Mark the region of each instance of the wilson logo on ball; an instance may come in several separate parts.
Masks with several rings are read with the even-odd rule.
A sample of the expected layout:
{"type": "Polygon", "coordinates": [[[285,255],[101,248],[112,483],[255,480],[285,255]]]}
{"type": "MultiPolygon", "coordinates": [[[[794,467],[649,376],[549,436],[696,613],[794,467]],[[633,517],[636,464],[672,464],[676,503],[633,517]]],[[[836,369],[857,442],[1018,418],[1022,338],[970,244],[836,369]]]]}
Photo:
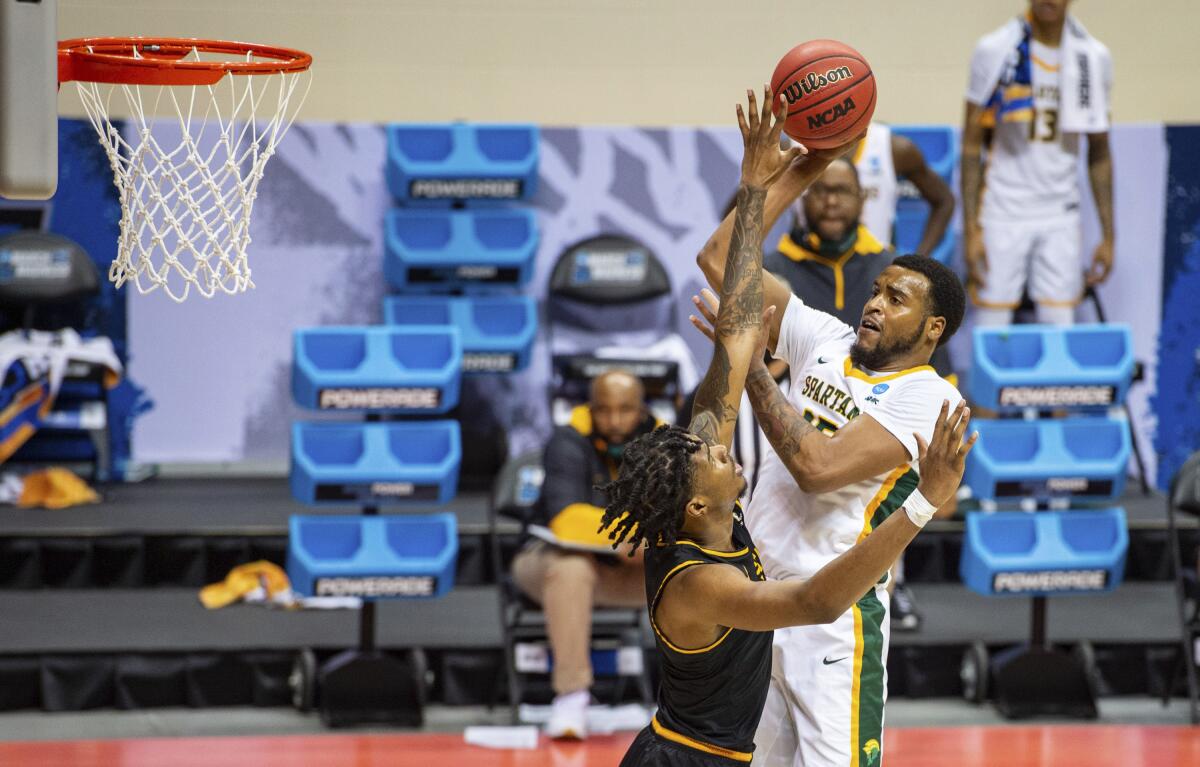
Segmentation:
{"type": "Polygon", "coordinates": [[[815,129],[830,125],[857,108],[852,97],[847,97],[842,103],[838,104],[827,110],[807,116],[808,128],[815,129]]]}
{"type": "Polygon", "coordinates": [[[812,73],[789,84],[784,91],[785,96],[791,105],[806,95],[811,95],[828,85],[838,83],[839,81],[851,79],[853,75],[849,67],[843,66],[828,70],[823,74],[812,73]]]}

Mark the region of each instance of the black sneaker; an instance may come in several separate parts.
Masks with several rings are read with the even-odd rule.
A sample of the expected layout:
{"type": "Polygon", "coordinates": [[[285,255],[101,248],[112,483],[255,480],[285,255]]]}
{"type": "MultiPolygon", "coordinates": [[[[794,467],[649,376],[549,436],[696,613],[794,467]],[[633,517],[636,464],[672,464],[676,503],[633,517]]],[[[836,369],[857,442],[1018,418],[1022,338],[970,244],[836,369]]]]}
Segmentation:
{"type": "Polygon", "coordinates": [[[922,617],[916,607],[912,592],[902,583],[898,583],[891,596],[891,603],[890,608],[892,629],[896,631],[908,632],[920,630],[922,617]]]}

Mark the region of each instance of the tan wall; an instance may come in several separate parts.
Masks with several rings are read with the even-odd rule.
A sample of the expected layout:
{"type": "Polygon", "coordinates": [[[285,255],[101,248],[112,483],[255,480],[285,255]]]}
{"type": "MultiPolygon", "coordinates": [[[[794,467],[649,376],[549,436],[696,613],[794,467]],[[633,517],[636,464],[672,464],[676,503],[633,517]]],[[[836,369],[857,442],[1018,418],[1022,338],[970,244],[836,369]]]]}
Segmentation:
{"type": "MultiPolygon", "coordinates": [[[[315,80],[302,116],[309,120],[519,120],[551,125],[606,124],[722,124],[732,121],[732,107],[742,89],[768,79],[780,54],[804,39],[827,36],[851,43],[872,62],[881,89],[877,116],[897,123],[956,122],[960,116],[967,61],[974,40],[1027,6],[1020,0],[850,0],[770,2],[762,0],[192,0],[59,0],[59,37],[129,34],[222,37],[298,47],[314,53],[315,80]]],[[[1200,84],[1194,50],[1194,35],[1200,27],[1200,0],[1075,0],[1073,7],[1085,24],[1113,50],[1116,74],[1115,119],[1121,121],[1200,122],[1200,84]]],[[[60,106],[65,114],[81,114],[76,98],[64,88],[60,106]]]]}

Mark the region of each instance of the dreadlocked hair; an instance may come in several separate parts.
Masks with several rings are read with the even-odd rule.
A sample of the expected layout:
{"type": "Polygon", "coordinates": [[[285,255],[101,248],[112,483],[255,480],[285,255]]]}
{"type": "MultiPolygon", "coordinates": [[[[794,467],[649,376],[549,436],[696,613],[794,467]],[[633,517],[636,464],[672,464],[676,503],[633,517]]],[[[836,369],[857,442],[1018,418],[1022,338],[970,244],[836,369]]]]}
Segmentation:
{"type": "Polygon", "coordinates": [[[684,507],[691,496],[693,474],[690,456],[700,449],[701,443],[687,430],[678,426],[661,426],[628,444],[623,454],[618,477],[604,488],[609,500],[598,531],[608,531],[614,549],[622,542],[633,544],[630,556],[646,542],[674,543],[682,520],[684,507]]]}

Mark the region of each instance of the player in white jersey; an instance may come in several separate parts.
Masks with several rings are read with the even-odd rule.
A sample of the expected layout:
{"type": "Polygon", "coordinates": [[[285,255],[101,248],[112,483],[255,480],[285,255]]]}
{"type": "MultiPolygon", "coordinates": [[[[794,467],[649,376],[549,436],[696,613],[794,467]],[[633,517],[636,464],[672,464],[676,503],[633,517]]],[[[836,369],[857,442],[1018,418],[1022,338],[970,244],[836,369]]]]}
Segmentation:
{"type": "Polygon", "coordinates": [[[1038,322],[1069,325],[1086,286],[1102,283],[1111,271],[1114,246],[1111,161],[1107,129],[1113,66],[1108,51],[1065,12],[1070,0],[1031,0],[1029,13],[982,38],[975,47],[966,97],[961,176],[970,292],[982,325],[1009,324],[1026,288],[1037,307],[1038,322]],[[1077,176],[1081,143],[1086,144],[1089,179],[1101,225],[1102,239],[1085,274],[1080,238],[1080,192],[1077,176]],[[986,145],[986,165],[980,158],[986,145]]]}
{"type": "MultiPolygon", "coordinates": [[[[889,126],[872,121],[864,138],[853,144],[853,149],[845,155],[855,166],[864,197],[859,222],[885,243],[893,243],[897,203],[901,193],[900,177],[912,184],[916,191],[931,207],[916,253],[929,254],[940,243],[953,216],[955,201],[953,193],[944,180],[929,167],[921,150],[910,140],[893,132],[889,126]]],[[[805,218],[802,204],[798,203],[793,210],[798,224],[803,223],[805,218]]]]}
{"type": "MultiPolygon", "coordinates": [[[[764,274],[764,303],[787,307],[774,318],[769,347],[790,364],[791,390],[785,399],[762,363],[753,363],[746,385],[758,420],[777,454],[764,467],[746,516],[768,577],[803,580],[853,545],[901,505],[917,484],[918,435],[930,439],[942,401],[959,402],[959,393],[927,364],[936,347],[946,342],[961,323],[966,299],[961,285],[953,272],[929,258],[903,255],[879,275],[857,330],[803,304],[779,278],[764,274]]],[[[776,631],[771,689],[756,740],[756,760],[768,765],[802,765],[813,767],[878,764],[882,754],[883,701],[886,696],[887,598],[886,578],[832,624],[776,631]]],[[[722,284],[732,219],[724,221],[697,259],[711,285],[722,284]]],[[[768,227],[802,188],[800,173],[789,173],[769,191],[764,207],[768,227]]],[[[700,303],[700,313],[712,316],[711,309],[700,303]]]]}

